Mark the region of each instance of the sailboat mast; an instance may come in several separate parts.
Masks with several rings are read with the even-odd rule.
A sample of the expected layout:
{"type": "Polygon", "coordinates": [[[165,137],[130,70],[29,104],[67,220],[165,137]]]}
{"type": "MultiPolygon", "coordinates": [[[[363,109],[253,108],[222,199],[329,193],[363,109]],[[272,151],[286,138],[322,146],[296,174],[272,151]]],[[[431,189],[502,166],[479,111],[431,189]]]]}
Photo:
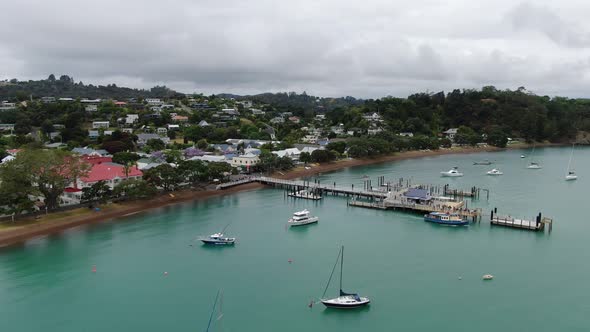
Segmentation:
{"type": "Polygon", "coordinates": [[[215,312],[215,308],[218,300],[219,299],[220,291],[218,290],[214,304],[212,310],[208,324],[206,332],[208,332],[210,328],[213,318],[215,312]]]}
{"type": "Polygon", "coordinates": [[[572,144],[572,148],[568,164],[566,172],[566,175],[569,174],[570,169],[572,160],[573,158],[573,156],[575,144],[572,144]]]}
{"type": "Polygon", "coordinates": [[[343,254],[344,248],[342,245],[341,250],[341,263],[340,280],[340,292],[342,292],[342,284],[343,268],[343,254]]]}

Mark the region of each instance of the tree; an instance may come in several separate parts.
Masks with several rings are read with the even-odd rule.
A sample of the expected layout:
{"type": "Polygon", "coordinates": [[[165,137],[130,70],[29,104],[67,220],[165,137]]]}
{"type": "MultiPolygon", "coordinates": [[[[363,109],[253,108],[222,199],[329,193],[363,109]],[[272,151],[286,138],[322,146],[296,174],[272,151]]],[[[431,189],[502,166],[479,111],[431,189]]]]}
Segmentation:
{"type": "Polygon", "coordinates": [[[24,164],[12,162],[4,163],[0,168],[0,213],[5,214],[19,214],[25,211],[33,210],[34,202],[28,197],[39,193],[31,181],[31,177],[24,164]]]}
{"type": "Polygon", "coordinates": [[[81,201],[85,202],[95,200],[106,201],[106,199],[110,198],[112,194],[111,188],[107,185],[105,181],[101,180],[93,184],[92,186],[83,188],[82,193],[81,201]]]}
{"type": "Polygon", "coordinates": [[[308,163],[312,161],[311,154],[308,152],[301,152],[299,157],[299,161],[306,163],[308,163]]]}
{"type": "Polygon", "coordinates": [[[209,180],[209,171],[207,165],[201,161],[197,160],[186,160],[181,162],[178,166],[178,171],[182,173],[183,178],[194,184],[199,182],[209,180]]]}
{"type": "Polygon", "coordinates": [[[312,161],[320,163],[327,162],[331,161],[335,159],[335,154],[330,152],[332,151],[316,149],[318,150],[314,150],[311,154],[311,157],[312,161]]]}
{"type": "Polygon", "coordinates": [[[164,156],[167,163],[173,163],[178,164],[182,159],[182,152],[179,150],[168,150],[164,152],[164,156]]]}
{"type": "Polygon", "coordinates": [[[508,138],[506,134],[499,128],[493,128],[489,133],[487,137],[487,143],[493,146],[504,148],[506,147],[508,140],[508,138]]]}
{"type": "Polygon", "coordinates": [[[125,173],[125,176],[128,177],[129,171],[132,165],[134,165],[136,161],[140,159],[140,157],[138,154],[130,152],[118,152],[113,155],[112,161],[116,163],[123,165],[125,173]]]}
{"type": "Polygon", "coordinates": [[[174,190],[182,181],[182,177],[180,172],[173,167],[168,164],[163,164],[156,167],[149,169],[143,173],[143,178],[148,182],[157,187],[160,186],[166,191],[174,190]]]}
{"type": "Polygon", "coordinates": [[[157,192],[157,190],[155,186],[142,179],[125,179],[115,186],[113,190],[113,196],[118,197],[124,197],[132,199],[147,198],[153,197],[157,192]]]}
{"type": "Polygon", "coordinates": [[[44,197],[47,208],[52,209],[56,208],[59,204],[58,199],[66,187],[74,182],[78,179],[87,175],[92,166],[69,152],[61,150],[48,150],[26,149],[18,153],[18,154],[12,162],[18,167],[26,170],[29,177],[28,181],[36,186],[36,188],[44,197]]]}
{"type": "Polygon", "coordinates": [[[149,147],[150,151],[159,151],[165,149],[166,145],[165,144],[162,140],[158,139],[150,139],[146,142],[146,146],[149,147]]]}
{"type": "Polygon", "coordinates": [[[329,143],[326,147],[327,150],[332,150],[336,151],[340,154],[343,154],[346,148],[346,142],[344,141],[340,141],[336,142],[333,142],[329,143]]]}
{"type": "Polygon", "coordinates": [[[197,147],[202,150],[206,149],[208,146],[209,145],[206,139],[200,139],[196,144],[197,147]]]}
{"type": "Polygon", "coordinates": [[[466,126],[460,126],[457,131],[456,135],[455,136],[455,141],[459,144],[467,144],[475,146],[477,143],[481,141],[481,137],[471,128],[466,126]]]}
{"type": "Polygon", "coordinates": [[[233,170],[232,166],[227,163],[223,162],[210,162],[208,165],[210,179],[225,179],[227,174],[231,174],[233,170]]]}

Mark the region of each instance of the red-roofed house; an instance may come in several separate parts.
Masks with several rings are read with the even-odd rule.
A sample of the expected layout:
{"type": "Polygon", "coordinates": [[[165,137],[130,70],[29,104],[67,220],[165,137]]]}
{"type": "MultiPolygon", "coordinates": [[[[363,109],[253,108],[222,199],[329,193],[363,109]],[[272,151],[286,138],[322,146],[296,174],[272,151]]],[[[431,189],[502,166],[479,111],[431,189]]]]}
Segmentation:
{"type": "Polygon", "coordinates": [[[123,107],[127,105],[127,103],[125,102],[120,101],[116,101],[115,103],[114,101],[115,106],[123,107]]]}
{"type": "Polygon", "coordinates": [[[108,162],[103,163],[97,163],[93,165],[87,176],[77,180],[77,188],[82,188],[89,187],[100,181],[104,181],[108,186],[112,188],[126,178],[133,179],[138,179],[142,177],[142,172],[135,166],[130,167],[129,170],[128,176],[125,175],[125,168],[120,165],[108,162]]]}
{"type": "Polygon", "coordinates": [[[86,155],[82,157],[83,160],[91,164],[96,165],[94,164],[99,164],[107,162],[112,162],[112,157],[105,157],[93,155],[86,155]]]}
{"type": "Polygon", "coordinates": [[[188,122],[189,118],[186,116],[176,115],[172,117],[172,120],[176,122],[188,122]]]}

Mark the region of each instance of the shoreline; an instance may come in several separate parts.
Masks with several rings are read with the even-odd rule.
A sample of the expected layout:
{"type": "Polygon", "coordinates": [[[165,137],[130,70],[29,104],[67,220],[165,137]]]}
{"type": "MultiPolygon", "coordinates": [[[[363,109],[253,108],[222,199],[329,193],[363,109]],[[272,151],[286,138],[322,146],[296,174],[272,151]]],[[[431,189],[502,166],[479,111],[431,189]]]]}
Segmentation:
{"type": "MultiPolygon", "coordinates": [[[[167,206],[220,196],[229,195],[240,192],[259,189],[266,187],[258,183],[249,183],[222,190],[203,190],[187,189],[161,195],[146,201],[133,201],[120,204],[101,205],[101,211],[96,211],[86,208],[81,208],[65,212],[58,212],[35,219],[35,217],[24,218],[18,221],[16,225],[12,225],[8,222],[0,228],[0,248],[21,244],[31,239],[63,231],[72,228],[84,225],[95,224],[107,220],[120,219],[167,206]]],[[[483,152],[496,152],[514,149],[527,148],[531,146],[524,143],[506,148],[486,147],[478,147],[458,148],[424,151],[407,151],[370,159],[347,159],[314,166],[309,169],[298,167],[283,174],[273,175],[278,178],[289,179],[310,176],[320,173],[336,171],[347,168],[419,158],[455,154],[473,154],[483,152]]],[[[537,144],[543,147],[561,146],[557,144],[537,144]]]]}

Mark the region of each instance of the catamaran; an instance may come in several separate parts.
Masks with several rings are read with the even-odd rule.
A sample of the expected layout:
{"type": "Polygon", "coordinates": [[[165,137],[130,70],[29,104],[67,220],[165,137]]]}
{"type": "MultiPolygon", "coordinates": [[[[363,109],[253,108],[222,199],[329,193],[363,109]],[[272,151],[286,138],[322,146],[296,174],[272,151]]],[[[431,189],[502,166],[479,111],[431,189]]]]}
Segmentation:
{"type": "Polygon", "coordinates": [[[207,237],[203,237],[200,239],[203,243],[207,244],[220,245],[231,245],[235,244],[236,237],[227,237],[224,235],[224,231],[226,230],[229,225],[228,223],[221,232],[210,235],[207,237]]]}
{"type": "Polygon", "coordinates": [[[572,148],[572,149],[570,157],[568,164],[567,171],[565,178],[566,181],[576,180],[578,178],[575,172],[571,168],[571,164],[573,157],[574,149],[575,145],[573,143],[572,148]]]}
{"type": "MultiPolygon", "coordinates": [[[[529,165],[528,167],[527,165],[527,169],[540,169],[542,168],[540,164],[536,162],[532,161],[531,161],[529,165]]],[[[533,146],[533,149],[531,153],[531,159],[534,154],[535,150],[535,146],[533,146]]]]}
{"type": "Polygon", "coordinates": [[[321,299],[321,301],[326,307],[331,308],[345,309],[350,308],[356,308],[368,305],[370,303],[370,299],[366,297],[361,297],[355,293],[346,293],[342,291],[343,258],[343,245],[341,248],[335,264],[333,268],[329,279],[321,299]],[[339,296],[334,298],[328,299],[324,298],[327,291],[334,272],[340,259],[340,283],[339,296]]]}
{"type": "Polygon", "coordinates": [[[309,216],[310,212],[307,209],[293,213],[293,217],[288,220],[288,225],[291,226],[299,226],[306,225],[314,223],[316,223],[320,220],[317,216],[309,216]]]}
{"type": "Polygon", "coordinates": [[[457,167],[453,167],[452,169],[446,172],[440,172],[442,177],[462,177],[463,175],[463,173],[459,172],[457,167]]]}

